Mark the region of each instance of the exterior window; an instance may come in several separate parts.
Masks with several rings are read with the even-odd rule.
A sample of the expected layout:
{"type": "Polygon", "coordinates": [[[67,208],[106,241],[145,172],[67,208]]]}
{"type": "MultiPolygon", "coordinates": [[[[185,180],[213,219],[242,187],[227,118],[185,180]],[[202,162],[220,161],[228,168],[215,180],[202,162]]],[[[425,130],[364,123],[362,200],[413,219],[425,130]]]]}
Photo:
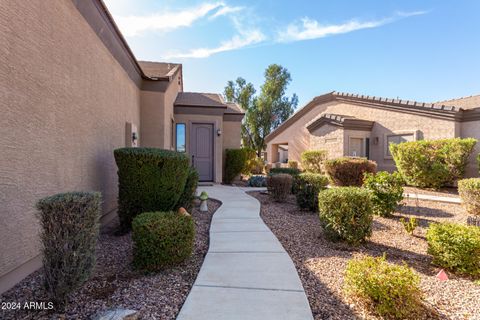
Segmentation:
{"type": "Polygon", "coordinates": [[[183,123],[177,123],[176,126],[176,151],[181,152],[186,152],[186,125],[183,123]]]}
{"type": "Polygon", "coordinates": [[[414,141],[414,135],[413,133],[410,133],[406,134],[399,134],[387,135],[386,140],[387,144],[386,145],[386,156],[391,157],[391,155],[389,147],[390,144],[398,144],[404,142],[414,141]]]}

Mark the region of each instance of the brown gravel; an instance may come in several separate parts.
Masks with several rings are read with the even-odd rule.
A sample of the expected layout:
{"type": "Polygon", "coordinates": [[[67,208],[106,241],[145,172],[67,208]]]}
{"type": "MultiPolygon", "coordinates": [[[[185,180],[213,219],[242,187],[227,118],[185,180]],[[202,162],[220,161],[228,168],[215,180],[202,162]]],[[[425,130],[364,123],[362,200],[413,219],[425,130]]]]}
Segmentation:
{"type": "Polygon", "coordinates": [[[441,283],[435,276],[440,269],[431,265],[431,259],[426,252],[425,229],[430,221],[445,221],[466,222],[467,216],[460,206],[442,203],[410,200],[390,219],[378,217],[374,218],[372,238],[364,244],[356,248],[343,244],[331,242],[324,237],[317,214],[299,210],[295,203],[295,198],[291,195],[286,203],[274,203],[268,196],[259,192],[249,193],[262,203],[261,216],[265,222],[275,234],[294,261],[309,300],[315,319],[353,319],[360,318],[375,319],[375,317],[345,297],[342,290],[343,284],[343,274],[347,263],[353,256],[362,254],[376,256],[380,256],[386,251],[388,261],[398,263],[406,262],[421,276],[421,287],[425,294],[426,319],[438,318],[445,319],[480,319],[480,285],[474,283],[472,279],[462,278],[449,273],[450,280],[441,283]],[[407,234],[398,219],[403,216],[416,217],[420,224],[413,237],[407,234]]]}
{"type": "MultiPolygon", "coordinates": [[[[208,248],[209,242],[209,230],[212,215],[220,205],[219,201],[209,200],[209,212],[207,213],[194,209],[192,213],[196,226],[195,248],[192,257],[177,267],[168,269],[158,273],[147,274],[134,270],[131,265],[132,257],[132,248],[131,235],[115,236],[111,227],[103,231],[100,237],[97,250],[97,264],[96,269],[92,277],[84,286],[71,296],[71,301],[64,312],[30,311],[12,311],[0,310],[0,319],[90,319],[98,313],[107,309],[122,308],[138,310],[140,315],[141,319],[175,319],[195,280],[208,248]]],[[[19,302],[23,303],[27,301],[48,301],[42,286],[42,271],[37,271],[0,297],[0,302],[19,302]]]]}
{"type": "Polygon", "coordinates": [[[442,188],[438,190],[421,189],[419,188],[406,186],[403,190],[407,193],[416,194],[431,195],[435,196],[448,197],[457,197],[459,196],[457,188],[450,187],[446,188],[442,188]]]}

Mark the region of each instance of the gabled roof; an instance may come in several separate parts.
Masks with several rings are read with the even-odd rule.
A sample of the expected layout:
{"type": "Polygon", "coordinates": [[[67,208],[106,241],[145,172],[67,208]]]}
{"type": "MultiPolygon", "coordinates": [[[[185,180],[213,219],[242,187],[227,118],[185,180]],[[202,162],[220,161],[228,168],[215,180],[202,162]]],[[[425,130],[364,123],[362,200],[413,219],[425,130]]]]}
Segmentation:
{"type": "Polygon", "coordinates": [[[356,130],[370,131],[373,127],[374,121],[365,120],[356,118],[357,117],[335,114],[323,114],[311,122],[307,125],[307,129],[311,132],[321,127],[322,126],[327,124],[345,128],[345,129],[356,130]]]}
{"type": "Polygon", "coordinates": [[[225,121],[240,121],[243,119],[244,113],[240,106],[235,103],[226,102],[220,94],[191,92],[179,92],[174,103],[176,113],[185,113],[206,114],[204,113],[210,114],[223,115],[225,121]]]}

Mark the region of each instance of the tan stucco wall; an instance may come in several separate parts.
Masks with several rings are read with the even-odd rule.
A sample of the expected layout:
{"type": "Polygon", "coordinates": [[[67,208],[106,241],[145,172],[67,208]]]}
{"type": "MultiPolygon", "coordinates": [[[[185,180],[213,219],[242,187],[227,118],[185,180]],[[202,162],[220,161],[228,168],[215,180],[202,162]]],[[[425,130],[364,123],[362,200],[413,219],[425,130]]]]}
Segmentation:
{"type": "Polygon", "coordinates": [[[475,121],[463,122],[461,124],[461,137],[464,138],[472,137],[477,139],[478,141],[472,154],[468,165],[466,169],[466,177],[476,177],[480,176],[479,171],[479,167],[476,158],[480,151],[480,120],[475,121]]]}
{"type": "Polygon", "coordinates": [[[240,148],[241,146],[241,121],[224,121],[223,124],[223,133],[222,131],[223,139],[223,149],[229,149],[240,148]]]}
{"type": "Polygon", "coordinates": [[[113,149],[125,146],[126,122],[130,122],[140,129],[140,94],[137,88],[70,1],[27,1],[5,0],[0,2],[0,98],[0,151],[0,253],[0,292],[10,285],[5,279],[8,272],[10,278],[25,276],[37,266],[39,250],[38,234],[39,226],[35,217],[34,204],[39,198],[56,193],[74,190],[96,190],[102,192],[104,201],[103,213],[116,209],[117,188],[116,167],[113,156],[113,149]],[[20,266],[28,261],[37,261],[26,268],[20,266]]]}
{"type": "Polygon", "coordinates": [[[343,129],[332,125],[325,125],[311,132],[310,143],[310,149],[315,150],[327,150],[328,153],[327,158],[334,158],[343,156],[344,134],[343,129]]]}
{"type": "Polygon", "coordinates": [[[141,137],[143,147],[149,147],[164,148],[166,135],[165,132],[166,128],[165,123],[165,106],[164,101],[165,95],[163,92],[147,91],[141,91],[141,121],[142,125],[140,129],[140,139],[141,137]]]}

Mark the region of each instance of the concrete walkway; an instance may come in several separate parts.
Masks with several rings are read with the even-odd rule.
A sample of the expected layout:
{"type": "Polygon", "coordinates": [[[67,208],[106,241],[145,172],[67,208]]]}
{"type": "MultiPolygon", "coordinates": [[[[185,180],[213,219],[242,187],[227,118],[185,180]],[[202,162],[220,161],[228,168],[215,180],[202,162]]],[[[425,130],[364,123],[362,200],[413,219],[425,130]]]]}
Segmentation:
{"type": "Polygon", "coordinates": [[[198,276],[177,318],[181,320],[199,319],[212,320],[249,319],[274,320],[284,319],[293,320],[309,320],[313,318],[306,296],[293,262],[280,243],[259,216],[260,203],[245,193],[241,188],[216,185],[209,187],[199,187],[199,192],[206,190],[210,197],[222,201],[222,205],[213,216],[210,231],[210,246],[198,276]]]}

